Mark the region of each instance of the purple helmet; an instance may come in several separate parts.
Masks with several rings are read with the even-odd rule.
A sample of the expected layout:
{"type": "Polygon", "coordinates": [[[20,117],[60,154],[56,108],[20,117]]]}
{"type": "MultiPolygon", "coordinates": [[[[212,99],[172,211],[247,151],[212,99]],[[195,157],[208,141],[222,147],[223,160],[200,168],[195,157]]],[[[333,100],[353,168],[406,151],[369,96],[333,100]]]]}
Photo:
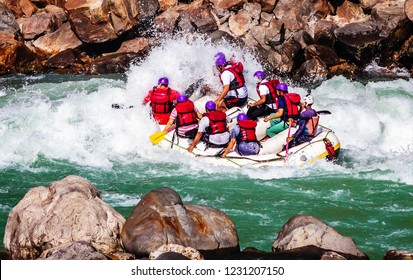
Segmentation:
{"type": "Polygon", "coordinates": [[[263,80],[264,80],[266,76],[264,72],[262,71],[256,71],[253,76],[256,77],[262,78],[260,79],[263,80]]]}
{"type": "Polygon", "coordinates": [[[217,110],[216,109],[216,105],[214,101],[210,100],[211,101],[207,101],[205,105],[205,108],[211,111],[217,110]]]}
{"type": "Polygon", "coordinates": [[[215,65],[218,66],[225,66],[227,65],[227,61],[226,60],[224,55],[224,57],[220,56],[221,57],[217,57],[215,61],[215,65]]]}
{"type": "Polygon", "coordinates": [[[221,57],[222,58],[226,59],[225,58],[225,54],[223,52],[219,52],[214,55],[214,60],[216,60],[221,57]]]}
{"type": "Polygon", "coordinates": [[[177,102],[180,103],[184,102],[188,100],[188,96],[184,94],[179,94],[177,98],[177,102]]]}
{"type": "Polygon", "coordinates": [[[239,121],[248,120],[248,118],[246,114],[244,113],[240,113],[239,115],[238,113],[237,120],[239,121]]]}
{"type": "Polygon", "coordinates": [[[167,77],[161,77],[158,81],[158,85],[166,85],[166,87],[169,83],[169,81],[167,77]]]}
{"type": "Polygon", "coordinates": [[[287,84],[283,83],[279,83],[276,88],[276,89],[284,92],[288,92],[288,89],[287,84]]]}

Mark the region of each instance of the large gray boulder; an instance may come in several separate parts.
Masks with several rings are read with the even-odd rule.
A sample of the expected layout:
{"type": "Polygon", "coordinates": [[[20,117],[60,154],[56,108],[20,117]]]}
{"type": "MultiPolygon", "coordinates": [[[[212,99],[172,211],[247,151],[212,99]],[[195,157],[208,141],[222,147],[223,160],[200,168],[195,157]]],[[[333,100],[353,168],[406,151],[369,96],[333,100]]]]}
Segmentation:
{"type": "Polygon", "coordinates": [[[333,228],[313,216],[303,215],[296,215],[291,218],[282,228],[272,246],[272,252],[281,252],[312,245],[323,249],[336,252],[342,254],[353,256],[360,258],[367,257],[358,247],[350,237],[344,237],[333,228]]]}
{"type": "Polygon", "coordinates": [[[59,181],[54,182],[48,187],[41,186],[30,189],[20,202],[10,212],[5,230],[4,243],[5,248],[12,259],[36,259],[46,250],[62,245],[78,241],[86,241],[102,254],[112,254],[123,250],[120,239],[120,231],[125,219],[111,207],[102,200],[96,187],[85,179],[81,177],[71,175],[59,181]]]}

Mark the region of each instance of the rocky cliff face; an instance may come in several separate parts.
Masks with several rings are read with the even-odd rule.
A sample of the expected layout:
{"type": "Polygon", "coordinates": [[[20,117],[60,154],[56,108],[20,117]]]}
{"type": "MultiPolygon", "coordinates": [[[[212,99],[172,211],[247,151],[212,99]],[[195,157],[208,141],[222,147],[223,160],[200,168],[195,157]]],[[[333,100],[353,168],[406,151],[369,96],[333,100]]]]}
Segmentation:
{"type": "Polygon", "coordinates": [[[338,75],[354,78],[366,77],[365,67],[374,61],[382,70],[376,76],[393,78],[398,77],[394,69],[406,69],[401,75],[405,78],[413,75],[413,0],[212,0],[22,0],[0,0],[0,75],[15,73],[41,73],[45,72],[98,74],[125,72],[131,63],[142,58],[167,35],[176,36],[187,33],[201,33],[215,40],[226,38],[257,53],[262,59],[267,71],[277,75],[292,78],[300,82],[312,82],[322,80],[338,75]]]}

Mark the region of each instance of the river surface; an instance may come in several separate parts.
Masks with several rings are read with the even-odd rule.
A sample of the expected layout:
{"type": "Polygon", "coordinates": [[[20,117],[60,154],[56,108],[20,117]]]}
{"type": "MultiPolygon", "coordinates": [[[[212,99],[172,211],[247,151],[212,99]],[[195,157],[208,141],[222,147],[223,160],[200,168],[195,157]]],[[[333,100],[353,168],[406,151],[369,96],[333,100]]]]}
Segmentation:
{"type": "MultiPolygon", "coordinates": [[[[215,91],[219,91],[219,81],[213,68],[213,56],[219,50],[244,62],[246,79],[251,98],[256,98],[252,74],[262,68],[252,53],[223,44],[217,46],[201,39],[177,39],[167,41],[153,51],[147,58],[124,75],[93,76],[49,75],[28,76],[20,75],[0,77],[0,237],[4,235],[8,214],[31,188],[42,185],[46,186],[71,174],[82,176],[95,185],[101,193],[103,200],[127,218],[133,208],[145,194],[159,187],[170,187],[179,193],[184,203],[207,205],[224,211],[236,225],[241,249],[250,246],[269,252],[272,244],[283,224],[296,214],[312,215],[332,226],[342,235],[352,237],[362,251],[372,259],[382,259],[388,249],[413,250],[413,80],[371,81],[365,82],[351,81],[343,77],[335,77],[312,89],[315,110],[328,110],[333,114],[321,116],[320,123],[334,130],[341,143],[341,153],[336,164],[320,161],[305,167],[237,168],[223,168],[152,145],[147,136],[157,131],[155,123],[149,119],[149,109],[141,105],[142,99],[161,76],[167,76],[172,87],[182,92],[194,82],[201,79],[215,91]],[[135,106],[130,109],[112,109],[114,103],[135,106]]],[[[305,96],[308,89],[291,85],[290,90],[305,96]]],[[[199,92],[195,91],[191,98],[196,99],[199,92]]]]}

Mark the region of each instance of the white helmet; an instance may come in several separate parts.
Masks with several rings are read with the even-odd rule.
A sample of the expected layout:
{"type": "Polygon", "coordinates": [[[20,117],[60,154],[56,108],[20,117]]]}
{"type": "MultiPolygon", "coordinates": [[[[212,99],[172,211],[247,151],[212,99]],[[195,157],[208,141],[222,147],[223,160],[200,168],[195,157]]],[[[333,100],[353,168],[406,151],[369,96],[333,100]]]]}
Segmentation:
{"type": "Polygon", "coordinates": [[[313,97],[311,95],[307,95],[309,96],[304,97],[303,102],[307,104],[308,105],[312,105],[314,102],[313,97]]]}

